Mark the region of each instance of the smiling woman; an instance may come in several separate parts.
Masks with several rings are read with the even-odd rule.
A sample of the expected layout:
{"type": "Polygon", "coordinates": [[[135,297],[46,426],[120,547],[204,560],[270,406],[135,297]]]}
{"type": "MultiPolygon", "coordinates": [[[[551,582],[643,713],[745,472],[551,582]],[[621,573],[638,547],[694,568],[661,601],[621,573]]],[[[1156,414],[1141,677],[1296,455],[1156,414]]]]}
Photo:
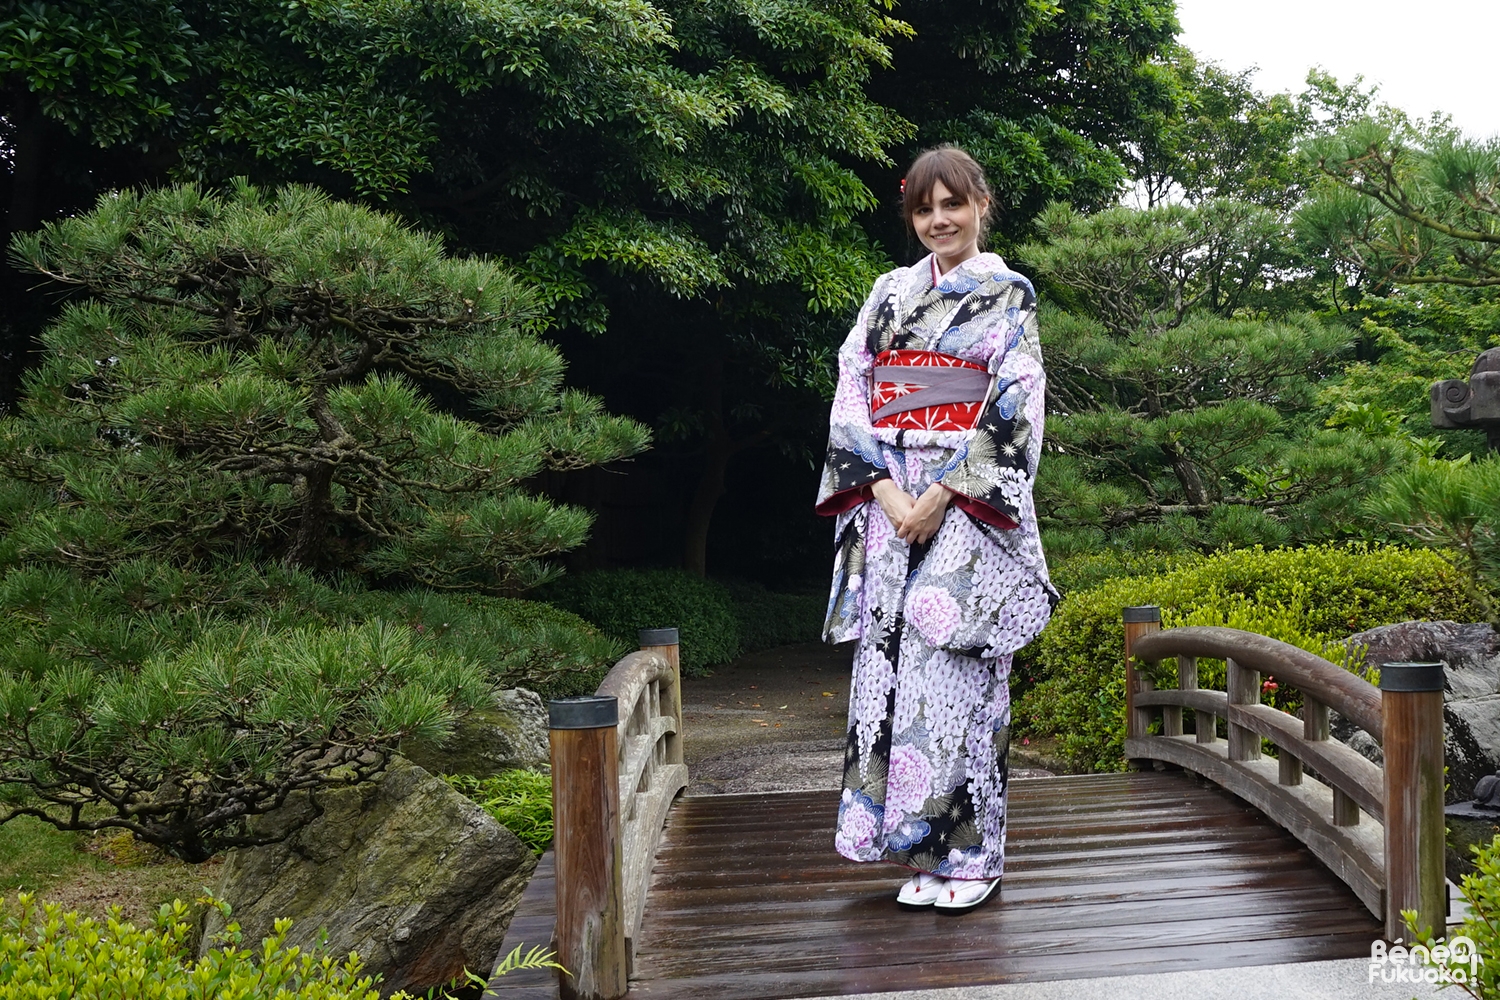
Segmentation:
{"type": "Polygon", "coordinates": [[[1040,454],[1045,387],[1031,284],[997,256],[978,250],[992,197],[980,166],[961,149],[942,146],[917,158],[903,185],[907,224],[931,253],[915,265],[879,278],[842,349],[818,513],[837,516],[834,580],[823,636],[830,642],[856,641],[844,781],[834,846],[851,861],[890,861],[916,872],[896,896],[900,904],[957,913],[995,896],[1003,872],[1010,715],[1008,677],[1013,654],[1041,631],[1056,600],[1038,538],[1031,488],[1040,454]]]}
{"type": "Polygon", "coordinates": [[[959,263],[977,255],[986,233],[992,199],[990,188],[979,165],[964,150],[945,144],[928,151],[917,158],[902,183],[903,211],[909,229],[936,255],[939,272],[945,274],[959,263]]]}

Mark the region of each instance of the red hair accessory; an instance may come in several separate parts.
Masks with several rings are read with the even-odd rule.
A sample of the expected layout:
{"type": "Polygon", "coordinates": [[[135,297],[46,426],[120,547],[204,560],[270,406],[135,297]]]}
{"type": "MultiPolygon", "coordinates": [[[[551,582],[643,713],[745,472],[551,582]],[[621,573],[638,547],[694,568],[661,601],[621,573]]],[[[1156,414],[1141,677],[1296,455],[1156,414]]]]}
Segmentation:
{"type": "Polygon", "coordinates": [[[900,193],[904,196],[905,187],[906,179],[903,177],[900,181],[900,193]]]}

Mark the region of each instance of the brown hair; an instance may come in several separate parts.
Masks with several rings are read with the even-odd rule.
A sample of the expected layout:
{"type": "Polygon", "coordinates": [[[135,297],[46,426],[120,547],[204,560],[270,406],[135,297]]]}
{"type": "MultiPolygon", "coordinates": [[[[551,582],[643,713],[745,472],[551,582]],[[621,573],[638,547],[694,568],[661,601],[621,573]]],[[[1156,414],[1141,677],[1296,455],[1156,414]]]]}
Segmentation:
{"type": "MultiPolygon", "coordinates": [[[[953,144],[944,144],[924,151],[915,159],[902,182],[902,212],[909,233],[914,233],[913,219],[916,209],[928,203],[935,184],[939,181],[956,196],[974,205],[989,198],[991,211],[994,204],[993,196],[980,165],[966,152],[953,144]]],[[[989,210],[979,222],[982,242],[990,215],[989,210]]]]}

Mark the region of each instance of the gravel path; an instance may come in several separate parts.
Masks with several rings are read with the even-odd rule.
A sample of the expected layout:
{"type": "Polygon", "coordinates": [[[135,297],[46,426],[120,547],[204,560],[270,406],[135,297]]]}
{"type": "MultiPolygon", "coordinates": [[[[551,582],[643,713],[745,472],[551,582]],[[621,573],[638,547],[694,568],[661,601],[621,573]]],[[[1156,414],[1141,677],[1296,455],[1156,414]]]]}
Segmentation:
{"type": "MultiPolygon", "coordinates": [[[[743,656],[706,677],[684,678],[684,751],[691,779],[687,795],[840,788],[853,646],[810,643],[787,646],[743,656]]],[[[1039,768],[1012,766],[1013,777],[1046,777],[1053,773],[1039,768]]]]}

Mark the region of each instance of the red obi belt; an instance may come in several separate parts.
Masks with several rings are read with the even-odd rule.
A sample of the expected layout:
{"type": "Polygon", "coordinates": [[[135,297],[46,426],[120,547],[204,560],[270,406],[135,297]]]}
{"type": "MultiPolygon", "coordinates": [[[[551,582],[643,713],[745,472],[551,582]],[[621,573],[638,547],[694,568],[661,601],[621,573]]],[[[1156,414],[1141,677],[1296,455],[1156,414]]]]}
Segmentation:
{"type": "Polygon", "coordinates": [[[948,354],[918,350],[886,350],[875,357],[871,398],[871,419],[874,427],[942,431],[965,431],[975,427],[991,380],[986,367],[948,354]]]}

